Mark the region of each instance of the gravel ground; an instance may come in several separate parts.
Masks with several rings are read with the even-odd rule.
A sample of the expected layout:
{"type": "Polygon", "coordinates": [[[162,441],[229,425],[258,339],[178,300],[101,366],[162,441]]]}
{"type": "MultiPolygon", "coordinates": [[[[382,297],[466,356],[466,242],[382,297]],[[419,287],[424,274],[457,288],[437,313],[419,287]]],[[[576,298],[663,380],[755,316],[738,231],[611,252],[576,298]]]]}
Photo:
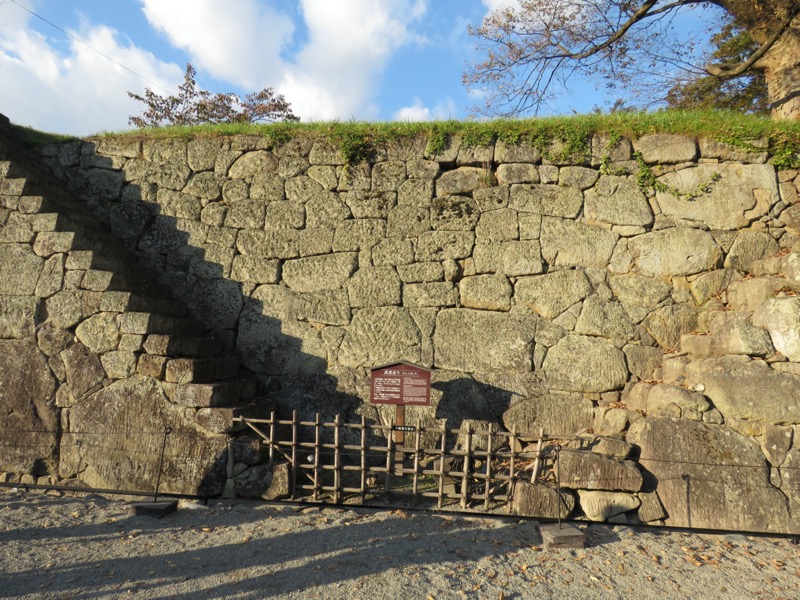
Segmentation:
{"type": "Polygon", "coordinates": [[[231,501],[213,501],[207,506],[182,501],[178,511],[163,518],[130,515],[130,502],[93,495],[56,497],[47,494],[0,489],[0,598],[316,598],[333,599],[558,598],[735,598],[800,599],[800,547],[790,539],[735,534],[723,535],[602,525],[580,526],[587,535],[587,549],[543,550],[537,523],[529,520],[449,514],[231,501]]]}

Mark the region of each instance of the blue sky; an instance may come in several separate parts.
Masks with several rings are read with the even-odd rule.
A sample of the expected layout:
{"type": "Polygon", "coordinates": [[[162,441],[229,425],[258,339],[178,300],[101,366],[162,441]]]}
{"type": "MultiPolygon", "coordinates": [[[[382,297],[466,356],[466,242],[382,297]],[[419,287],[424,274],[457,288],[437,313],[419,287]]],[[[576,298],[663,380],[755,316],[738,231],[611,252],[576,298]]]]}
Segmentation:
{"type": "MultiPolygon", "coordinates": [[[[128,116],[142,112],[142,105],[128,99],[126,91],[141,93],[147,86],[162,94],[175,93],[188,61],[197,68],[199,85],[208,90],[243,94],[269,86],[284,94],[302,120],[420,120],[466,118],[475,100],[462,85],[461,78],[467,62],[477,58],[466,26],[479,24],[488,11],[515,0],[226,0],[0,0],[0,111],[17,123],[55,132],[85,135],[105,130],[126,130],[128,116]],[[26,7],[70,34],[72,38],[21,8],[26,7]]],[[[549,110],[554,113],[587,112],[608,100],[589,82],[575,82],[549,110]]]]}

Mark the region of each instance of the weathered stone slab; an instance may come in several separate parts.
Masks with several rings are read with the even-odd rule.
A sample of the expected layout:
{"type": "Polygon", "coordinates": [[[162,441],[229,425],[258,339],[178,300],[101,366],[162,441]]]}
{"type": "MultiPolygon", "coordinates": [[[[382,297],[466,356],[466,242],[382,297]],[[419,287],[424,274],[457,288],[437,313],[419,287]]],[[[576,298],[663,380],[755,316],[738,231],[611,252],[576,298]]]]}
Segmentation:
{"type": "Polygon", "coordinates": [[[430,208],[411,205],[401,205],[391,209],[388,216],[386,230],[387,237],[415,237],[420,234],[431,229],[430,208]]]}
{"type": "Polygon", "coordinates": [[[3,431],[3,440],[0,446],[0,471],[19,473],[32,473],[39,460],[53,470],[56,457],[58,435],[60,429],[58,411],[54,402],[55,380],[48,367],[46,358],[32,341],[12,341],[0,340],[0,427],[3,431]]]}
{"type": "Polygon", "coordinates": [[[343,221],[336,226],[333,242],[333,248],[334,252],[344,252],[365,250],[369,250],[385,237],[386,233],[386,225],[384,221],[379,219],[357,219],[343,221]]]}
{"type": "Polygon", "coordinates": [[[693,274],[718,268],[722,258],[722,252],[711,234],[700,230],[685,228],[669,228],[635,237],[629,241],[629,248],[635,260],[635,264],[642,274],[653,277],[668,277],[693,274]]]}
{"type": "Polygon", "coordinates": [[[395,269],[391,267],[360,268],[350,279],[347,283],[347,289],[350,305],[355,308],[399,305],[401,301],[401,281],[395,269]]]}
{"type": "Polygon", "coordinates": [[[691,391],[682,387],[666,384],[656,384],[651,388],[647,398],[647,413],[653,415],[663,415],[668,406],[672,404],[679,407],[682,411],[692,411],[696,413],[701,413],[709,409],[710,406],[701,393],[691,391]]]}
{"type": "Polygon", "coordinates": [[[283,280],[291,289],[301,292],[311,292],[338,289],[342,287],[356,270],[358,253],[342,252],[328,255],[316,256],[287,261],[283,267],[283,280]]]}
{"type": "Polygon", "coordinates": [[[231,329],[235,326],[243,305],[243,300],[240,285],[233,281],[226,279],[206,279],[198,278],[182,299],[187,304],[192,314],[201,319],[207,327],[218,330],[231,329]]]}
{"type": "Polygon", "coordinates": [[[477,240],[490,242],[495,241],[503,241],[514,240],[519,237],[519,224],[516,211],[509,209],[502,208],[502,209],[488,211],[481,214],[480,219],[475,229],[477,240]]]}
{"type": "Polygon", "coordinates": [[[558,491],[554,486],[538,483],[533,484],[523,481],[517,481],[514,486],[512,505],[512,513],[518,515],[553,519],[566,518],[572,513],[575,503],[574,495],[568,490],[558,491]]]}
{"type": "Polygon", "coordinates": [[[520,212],[529,212],[568,219],[575,219],[583,206],[583,196],[580,190],[576,188],[542,184],[521,184],[511,186],[510,208],[520,212]]]}
{"type": "Polygon", "coordinates": [[[77,400],[81,398],[88,393],[95,391],[105,378],[105,372],[98,357],[82,344],[76,343],[61,352],[60,357],[64,364],[66,372],[66,379],[70,389],[71,396],[77,400]]]}
{"type": "Polygon", "coordinates": [[[800,424],[800,376],[773,371],[765,362],[737,356],[714,359],[696,360],[687,365],[686,371],[687,385],[705,385],[704,394],[712,401],[714,405],[726,418],[751,420],[774,424],[800,424]]]}
{"type": "Polygon", "coordinates": [[[753,531],[787,532],[790,525],[786,496],[769,484],[769,468],[760,449],[754,440],[719,425],[662,417],[648,417],[632,424],[627,436],[628,441],[639,446],[641,453],[639,463],[653,475],[657,482],[656,490],[668,516],[666,523],[671,526],[753,531]]]}
{"type": "Polygon", "coordinates": [[[596,338],[577,335],[567,335],[549,350],[543,366],[549,386],[553,389],[581,392],[602,392],[622,387],[629,377],[624,354],[609,342],[596,338]]]}
{"type": "Polygon", "coordinates": [[[646,135],[634,141],[634,149],[642,155],[643,160],[647,163],[678,163],[692,161],[697,157],[697,145],[694,139],[686,136],[670,134],[652,134],[646,135]]]}
{"type": "Polygon", "coordinates": [[[541,237],[542,255],[547,263],[557,266],[574,266],[604,268],[608,266],[618,238],[617,234],[587,225],[583,223],[549,217],[544,217],[542,221],[541,237]]]}
{"type": "Polygon", "coordinates": [[[481,187],[489,187],[492,181],[493,176],[490,170],[476,167],[461,167],[443,173],[435,183],[436,187],[436,196],[441,197],[458,194],[465,194],[470,193],[481,187]]]}
{"type": "Polygon", "coordinates": [[[99,313],[80,323],[76,329],[76,336],[87,348],[96,353],[103,353],[116,349],[120,336],[119,326],[117,322],[117,315],[114,313],[99,313]]]}
{"type": "Polygon", "coordinates": [[[774,169],[771,165],[705,164],[669,173],[659,178],[660,182],[682,193],[696,193],[700,187],[707,185],[711,187],[710,192],[701,194],[690,201],[677,197],[669,192],[658,192],[656,198],[664,215],[681,219],[702,223],[713,229],[736,230],[744,228],[751,222],[764,216],[779,199],[779,194],[774,169]],[[721,175],[719,181],[713,180],[721,175]]]}
{"type": "Polygon", "coordinates": [[[471,255],[475,240],[475,233],[466,231],[431,231],[420,234],[415,245],[416,260],[420,262],[433,261],[440,261],[450,259],[456,260],[466,258],[471,255]]]}
{"type": "Polygon", "coordinates": [[[447,307],[454,306],[458,303],[459,294],[458,289],[450,282],[432,282],[428,283],[411,283],[403,285],[403,306],[410,308],[431,307],[447,307]]]}
{"type": "Polygon", "coordinates": [[[573,305],[588,296],[592,291],[591,283],[582,269],[557,271],[540,276],[520,278],[515,285],[515,301],[531,308],[544,318],[553,319],[573,305]]]}
{"type": "Polygon", "coordinates": [[[631,373],[640,379],[645,380],[651,380],[653,377],[653,371],[663,365],[664,353],[661,348],[629,344],[623,348],[626,358],[627,366],[631,373]]]}
{"type": "Polygon", "coordinates": [[[297,315],[298,319],[318,324],[337,325],[342,326],[350,324],[351,308],[346,289],[329,291],[298,294],[298,300],[297,315]]]}
{"type": "Polygon", "coordinates": [[[784,297],[782,298],[771,298],[762,303],[753,315],[753,324],[767,330],[775,348],[791,361],[800,363],[800,298],[794,297],[784,297]]]}
{"type": "Polygon", "coordinates": [[[545,435],[560,435],[571,436],[581,431],[591,429],[593,422],[593,403],[579,396],[561,395],[544,395],[542,396],[530,396],[512,405],[503,415],[503,422],[507,430],[515,428],[518,433],[529,433],[538,434],[539,430],[543,428],[545,435]]]}
{"type": "Polygon", "coordinates": [[[470,231],[474,230],[480,216],[480,211],[476,203],[471,197],[456,195],[435,198],[432,204],[430,218],[433,229],[444,231],[470,231]]]}
{"type": "Polygon", "coordinates": [[[446,309],[439,313],[434,335],[435,361],[436,368],[449,369],[468,372],[509,372],[524,373],[532,370],[532,358],[537,319],[529,316],[464,309],[446,309]]]}
{"type": "Polygon", "coordinates": [[[634,462],[620,460],[602,455],[589,451],[563,449],[560,453],[559,460],[560,481],[562,487],[585,490],[624,491],[636,492],[641,489],[643,482],[643,475],[634,462]]]}
{"type": "Polygon", "coordinates": [[[533,164],[517,163],[506,163],[498,165],[496,172],[498,183],[500,185],[506,185],[524,183],[539,183],[539,178],[538,169],[533,164]]]}
{"type": "Polygon", "coordinates": [[[0,295],[0,338],[13,339],[18,339],[35,336],[36,332],[36,327],[39,321],[39,299],[29,296],[10,296],[0,295]]]}
{"type": "Polygon", "coordinates": [[[596,296],[589,296],[584,302],[574,330],[577,333],[585,335],[631,340],[635,338],[635,329],[623,306],[618,302],[607,302],[596,296]]]}
{"type": "Polygon", "coordinates": [[[601,522],[629,511],[639,508],[641,502],[636,495],[622,492],[592,491],[590,490],[578,490],[579,502],[581,508],[586,516],[589,520],[601,522]]]}
{"type": "Polygon", "coordinates": [[[727,255],[724,263],[724,267],[751,273],[756,261],[775,255],[779,250],[779,245],[770,234],[763,231],[744,230],[739,232],[736,240],[727,255]]]}
{"type": "Polygon", "coordinates": [[[311,373],[326,369],[327,351],[318,330],[308,323],[297,321],[300,307],[296,295],[284,286],[266,285],[256,289],[249,301],[244,304],[239,319],[239,333],[237,337],[237,348],[242,356],[243,364],[249,369],[257,373],[267,375],[280,375],[301,372],[311,373]]]}
{"type": "Polygon", "coordinates": [[[654,338],[661,348],[667,350],[676,349],[680,346],[681,336],[696,330],[698,326],[697,311],[692,307],[685,305],[669,305],[653,311],[644,319],[643,324],[648,333],[654,338]]]}
{"type": "Polygon", "coordinates": [[[480,273],[498,273],[513,277],[537,274],[544,271],[541,256],[541,248],[538,240],[526,240],[522,241],[515,241],[482,243],[476,244],[473,254],[476,271],[480,273]]]}
{"type": "Polygon", "coordinates": [[[45,262],[42,258],[35,255],[27,244],[0,244],[0,295],[34,295],[36,285],[45,262]]]}
{"type": "Polygon", "coordinates": [[[365,367],[369,368],[399,361],[418,363],[420,359],[421,345],[421,336],[419,330],[407,310],[399,307],[380,307],[376,308],[364,308],[355,313],[339,349],[339,362],[346,367],[365,367]]]}
{"type": "Polygon", "coordinates": [[[462,279],[459,283],[459,289],[461,306],[465,308],[472,308],[481,310],[506,311],[511,310],[511,296],[513,291],[507,276],[499,275],[479,275],[462,279]]]}
{"type": "Polygon", "coordinates": [[[172,433],[167,436],[160,488],[161,493],[212,495],[220,494],[225,478],[225,464],[227,457],[227,436],[210,434],[193,422],[183,420],[181,408],[170,405],[156,381],[138,375],[115,383],[69,409],[71,432],[62,435],[60,475],[67,477],[80,473],[81,480],[90,486],[99,488],[154,491],[158,475],[158,468],[165,427],[171,428],[172,433]],[[95,431],[104,431],[103,444],[97,444],[95,431]],[[142,435],[129,435],[130,431],[139,431],[142,435]]]}
{"type": "Polygon", "coordinates": [[[763,452],[772,467],[781,467],[785,461],[792,446],[794,435],[792,428],[773,425],[764,425],[761,446],[763,452]]]}
{"type": "Polygon", "coordinates": [[[649,203],[633,177],[602,176],[596,186],[585,193],[585,210],[587,218],[594,221],[616,225],[639,226],[648,226],[652,224],[654,216],[649,203]]]}

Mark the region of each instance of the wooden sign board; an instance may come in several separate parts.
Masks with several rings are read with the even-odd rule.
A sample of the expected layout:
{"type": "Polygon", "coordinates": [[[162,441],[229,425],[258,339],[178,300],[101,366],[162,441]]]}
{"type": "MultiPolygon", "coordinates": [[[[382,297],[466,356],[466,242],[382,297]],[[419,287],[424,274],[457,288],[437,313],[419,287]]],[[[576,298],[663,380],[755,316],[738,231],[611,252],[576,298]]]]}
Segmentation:
{"type": "Polygon", "coordinates": [[[370,404],[386,404],[404,406],[430,406],[430,388],[431,370],[423,367],[404,362],[400,362],[371,369],[370,404]]]}

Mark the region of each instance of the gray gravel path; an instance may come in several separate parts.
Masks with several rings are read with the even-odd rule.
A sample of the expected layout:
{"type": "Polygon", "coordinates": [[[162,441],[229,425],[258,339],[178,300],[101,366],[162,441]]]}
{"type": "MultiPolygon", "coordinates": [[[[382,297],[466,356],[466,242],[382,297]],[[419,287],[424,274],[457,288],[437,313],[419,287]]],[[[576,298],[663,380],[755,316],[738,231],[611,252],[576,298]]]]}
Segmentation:
{"type": "Polygon", "coordinates": [[[329,599],[564,598],[733,598],[800,599],[800,548],[789,539],[735,535],[718,535],[598,525],[585,526],[589,547],[581,550],[543,550],[536,522],[507,518],[343,508],[323,508],[238,501],[213,501],[206,507],[184,501],[178,511],[161,519],[130,515],[130,502],[96,496],[55,497],[40,493],[0,490],[0,597],[20,599],[113,598],[320,598],[329,599]]]}

